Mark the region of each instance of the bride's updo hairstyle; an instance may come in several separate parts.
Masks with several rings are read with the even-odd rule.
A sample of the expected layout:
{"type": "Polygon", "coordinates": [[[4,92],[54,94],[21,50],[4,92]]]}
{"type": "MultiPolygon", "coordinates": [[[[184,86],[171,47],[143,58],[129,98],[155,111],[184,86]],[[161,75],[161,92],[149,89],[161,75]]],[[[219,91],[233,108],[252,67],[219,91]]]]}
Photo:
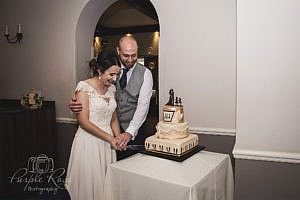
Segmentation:
{"type": "Polygon", "coordinates": [[[89,66],[92,73],[92,77],[93,76],[101,75],[98,73],[98,69],[101,73],[103,73],[109,68],[114,65],[118,65],[120,67],[121,65],[119,60],[117,56],[114,52],[110,51],[102,51],[101,54],[98,55],[97,59],[93,59],[89,62],[89,66]]]}

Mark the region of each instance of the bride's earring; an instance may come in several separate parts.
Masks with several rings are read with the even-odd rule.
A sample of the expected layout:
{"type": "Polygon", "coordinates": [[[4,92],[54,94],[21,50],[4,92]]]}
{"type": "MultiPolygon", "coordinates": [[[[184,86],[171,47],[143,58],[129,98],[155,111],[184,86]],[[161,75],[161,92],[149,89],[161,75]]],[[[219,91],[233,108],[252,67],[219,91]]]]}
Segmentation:
{"type": "Polygon", "coordinates": [[[100,70],[96,70],[98,71],[98,79],[101,80],[101,74],[100,70]]]}

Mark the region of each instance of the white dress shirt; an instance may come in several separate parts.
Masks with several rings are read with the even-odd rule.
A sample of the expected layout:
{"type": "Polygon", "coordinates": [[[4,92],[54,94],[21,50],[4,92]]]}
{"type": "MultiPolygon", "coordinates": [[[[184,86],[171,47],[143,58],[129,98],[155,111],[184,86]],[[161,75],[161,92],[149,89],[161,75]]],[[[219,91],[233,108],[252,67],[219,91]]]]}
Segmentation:
{"type": "MultiPolygon", "coordinates": [[[[130,122],[128,127],[125,132],[129,133],[133,136],[132,141],[138,133],[139,128],[141,127],[143,123],[146,119],[149,109],[151,97],[152,96],[153,80],[151,71],[147,68],[144,74],[144,80],[141,87],[140,91],[136,110],[131,121],[130,122]]],[[[127,73],[127,83],[129,82],[131,75],[133,71],[136,66],[136,63],[127,73]]],[[[120,78],[122,76],[123,70],[121,70],[120,78]]],[[[122,68],[126,68],[123,66],[122,64],[122,68]]]]}

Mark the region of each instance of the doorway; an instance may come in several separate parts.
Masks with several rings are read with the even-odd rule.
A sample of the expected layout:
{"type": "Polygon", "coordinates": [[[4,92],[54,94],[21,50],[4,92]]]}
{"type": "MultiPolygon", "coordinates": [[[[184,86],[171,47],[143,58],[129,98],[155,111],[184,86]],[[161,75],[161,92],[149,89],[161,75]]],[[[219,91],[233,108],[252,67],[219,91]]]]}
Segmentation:
{"type": "Polygon", "coordinates": [[[156,130],[155,127],[159,119],[159,76],[158,72],[159,66],[158,60],[159,60],[158,50],[159,36],[159,23],[157,14],[152,4],[149,0],[119,0],[110,5],[103,13],[99,19],[94,34],[94,56],[96,56],[104,49],[114,50],[118,43],[119,38],[126,34],[132,34],[137,39],[139,47],[138,52],[138,62],[146,66],[151,71],[153,79],[153,90],[148,115],[143,125],[139,130],[143,132],[148,136],[155,134],[156,130]]]}

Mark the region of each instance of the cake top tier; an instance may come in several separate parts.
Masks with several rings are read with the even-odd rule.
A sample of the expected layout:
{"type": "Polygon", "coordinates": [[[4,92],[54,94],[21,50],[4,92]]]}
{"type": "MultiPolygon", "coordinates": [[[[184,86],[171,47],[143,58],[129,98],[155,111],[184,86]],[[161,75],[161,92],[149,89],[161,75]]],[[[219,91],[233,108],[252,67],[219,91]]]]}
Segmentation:
{"type": "Polygon", "coordinates": [[[174,106],[164,105],[163,108],[163,120],[164,122],[179,123],[183,123],[184,121],[184,116],[183,107],[181,106],[174,106]]]}

